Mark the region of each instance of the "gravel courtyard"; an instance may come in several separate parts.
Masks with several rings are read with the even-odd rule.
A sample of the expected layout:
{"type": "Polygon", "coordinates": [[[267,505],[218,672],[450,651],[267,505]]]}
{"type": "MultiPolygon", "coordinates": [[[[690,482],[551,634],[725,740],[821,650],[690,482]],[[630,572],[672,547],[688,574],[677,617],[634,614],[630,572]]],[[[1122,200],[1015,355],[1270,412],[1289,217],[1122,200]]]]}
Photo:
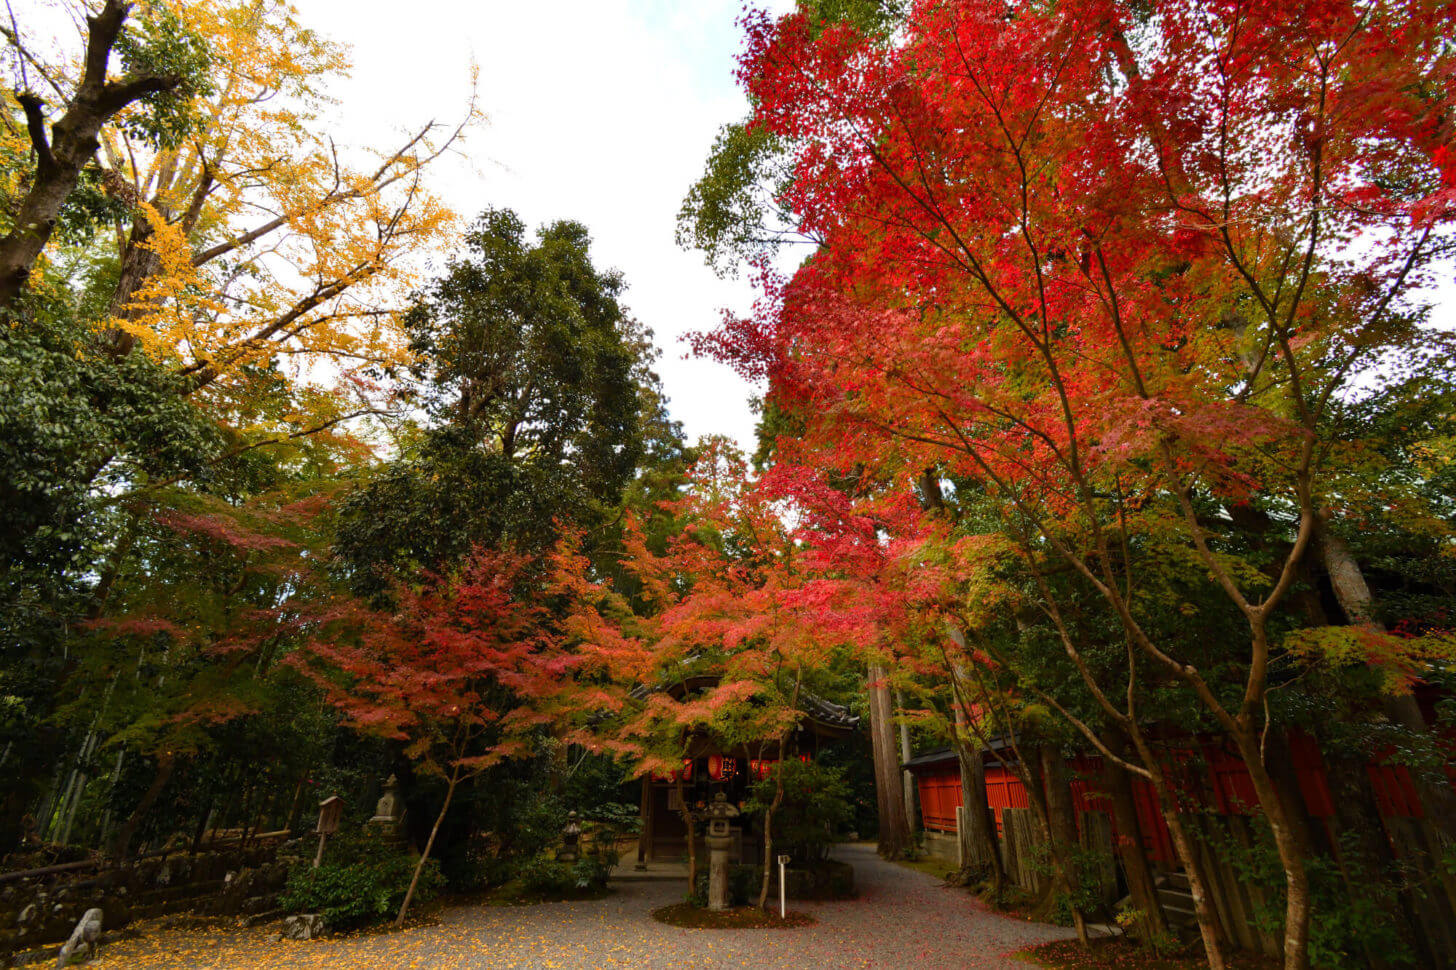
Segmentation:
{"type": "Polygon", "coordinates": [[[839,970],[843,968],[1026,968],[1007,954],[1019,948],[1069,936],[1070,930],[1019,921],[991,913],[960,891],[947,889],[932,877],[879,860],[870,846],[840,846],[837,857],[854,864],[860,897],[851,901],[794,905],[819,920],[813,927],[785,930],[689,930],[662,925],[649,916],[654,908],[681,900],[684,882],[659,879],[623,879],[614,895],[601,900],[514,907],[454,907],[441,912],[439,924],[400,933],[307,942],[270,942],[276,926],[240,931],[173,931],[105,948],[97,967],[142,970],[293,968],[337,968],[341,970],[486,970],[590,970],[594,968],[792,968],[796,970],[839,970]]]}

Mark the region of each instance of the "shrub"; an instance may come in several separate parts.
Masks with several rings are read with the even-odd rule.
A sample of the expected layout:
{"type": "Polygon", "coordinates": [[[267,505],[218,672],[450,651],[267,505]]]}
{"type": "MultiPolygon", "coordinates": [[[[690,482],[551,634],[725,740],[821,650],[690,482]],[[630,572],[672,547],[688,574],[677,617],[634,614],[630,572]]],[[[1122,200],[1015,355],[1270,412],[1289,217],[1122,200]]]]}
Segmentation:
{"type": "Polygon", "coordinates": [[[531,860],[519,866],[516,876],[525,892],[531,895],[549,898],[568,897],[580,894],[598,892],[605,888],[613,863],[604,857],[587,855],[574,862],[565,862],[543,856],[531,860]]]}
{"type": "MultiPolygon", "coordinates": [[[[291,868],[279,905],[290,911],[320,913],[329,928],[335,930],[349,929],[381,921],[397,914],[413,874],[417,859],[394,847],[366,837],[340,837],[330,843],[323,864],[315,870],[310,861],[291,868]]],[[[436,860],[430,859],[421,873],[414,900],[416,905],[433,899],[445,884],[436,860]]]]}
{"type": "MultiPolygon", "coordinates": [[[[804,762],[787,758],[774,771],[783,773],[784,799],[773,815],[772,827],[776,849],[781,846],[791,855],[794,866],[812,867],[825,860],[829,849],[852,819],[853,811],[843,770],[816,762],[804,762]]],[[[754,785],[752,797],[746,807],[746,811],[763,812],[772,804],[776,791],[777,778],[772,774],[754,785]]]]}
{"type": "Polygon", "coordinates": [[[641,823],[640,810],[639,805],[623,802],[608,802],[585,809],[582,814],[584,819],[615,831],[634,833],[639,832],[641,823]]]}
{"type": "MultiPolygon", "coordinates": [[[[756,902],[761,886],[762,868],[754,865],[739,864],[728,866],[728,901],[730,906],[741,906],[756,902]]],[[[708,902],[708,892],[709,874],[705,868],[698,872],[695,885],[687,897],[688,902],[699,907],[706,907],[708,902]]]]}

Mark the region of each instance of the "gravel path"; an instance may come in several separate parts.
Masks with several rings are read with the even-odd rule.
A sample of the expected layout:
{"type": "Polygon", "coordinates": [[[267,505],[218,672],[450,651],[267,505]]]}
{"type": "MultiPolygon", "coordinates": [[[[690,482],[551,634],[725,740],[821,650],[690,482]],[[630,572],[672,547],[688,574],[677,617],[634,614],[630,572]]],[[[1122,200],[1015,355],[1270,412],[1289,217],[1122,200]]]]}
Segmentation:
{"type": "Polygon", "coordinates": [[[795,970],[839,970],[843,968],[972,968],[1026,968],[1007,954],[1015,949],[1070,936],[1070,930],[1008,918],[992,913],[962,891],[944,888],[935,878],[880,860],[869,846],[837,848],[836,856],[855,865],[859,899],[840,902],[795,904],[819,920],[815,926],[785,930],[687,930],[663,925],[650,918],[651,909],[682,900],[683,881],[624,879],[614,894],[601,900],[514,907],[455,907],[442,912],[440,924],[400,933],[307,942],[269,942],[274,926],[242,931],[174,931],[108,947],[96,967],[147,970],[290,968],[329,968],[333,970],[487,970],[594,970],[598,968],[791,968],[795,970]]]}

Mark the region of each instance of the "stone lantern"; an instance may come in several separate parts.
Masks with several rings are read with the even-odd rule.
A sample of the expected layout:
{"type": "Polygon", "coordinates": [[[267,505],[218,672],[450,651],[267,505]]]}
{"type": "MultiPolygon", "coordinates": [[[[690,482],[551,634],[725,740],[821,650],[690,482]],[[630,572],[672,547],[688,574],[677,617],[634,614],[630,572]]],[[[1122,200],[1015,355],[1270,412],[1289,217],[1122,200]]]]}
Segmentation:
{"type": "Polygon", "coordinates": [[[557,855],[558,861],[567,862],[576,862],[579,857],[578,851],[581,828],[577,811],[569,811],[567,818],[567,823],[563,829],[563,846],[557,855]]]}
{"type": "Polygon", "coordinates": [[[710,852],[709,884],[708,889],[708,908],[713,911],[723,911],[729,908],[728,877],[728,855],[732,842],[730,831],[730,820],[740,815],[739,809],[727,801],[725,793],[720,791],[706,810],[706,817],[708,822],[706,842],[710,852]]]}

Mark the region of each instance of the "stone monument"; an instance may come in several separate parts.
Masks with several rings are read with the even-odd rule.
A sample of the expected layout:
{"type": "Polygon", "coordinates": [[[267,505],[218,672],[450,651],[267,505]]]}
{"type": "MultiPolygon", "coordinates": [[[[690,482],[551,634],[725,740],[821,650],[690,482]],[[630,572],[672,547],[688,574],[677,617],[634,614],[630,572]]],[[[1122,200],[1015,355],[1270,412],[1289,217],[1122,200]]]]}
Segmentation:
{"type": "Polygon", "coordinates": [[[376,805],[375,815],[368,821],[370,825],[395,830],[399,828],[404,816],[404,810],[399,791],[400,786],[396,775],[391,774],[385,784],[385,790],[376,805]]]}
{"type": "Polygon", "coordinates": [[[97,955],[103,920],[103,911],[97,907],[87,910],[58,954],[57,968],[63,968],[70,964],[74,958],[81,957],[87,960],[93,960],[97,955]]]}
{"type": "Polygon", "coordinates": [[[727,801],[725,793],[719,791],[706,811],[708,823],[706,842],[710,852],[708,896],[708,908],[712,911],[723,911],[729,909],[728,870],[728,855],[732,842],[730,831],[730,820],[740,814],[738,808],[727,801]]]}
{"type": "Polygon", "coordinates": [[[367,822],[366,829],[372,836],[383,841],[403,845],[404,841],[403,821],[406,814],[397,776],[391,774],[385,784],[385,790],[376,805],[375,815],[367,822]]]}

